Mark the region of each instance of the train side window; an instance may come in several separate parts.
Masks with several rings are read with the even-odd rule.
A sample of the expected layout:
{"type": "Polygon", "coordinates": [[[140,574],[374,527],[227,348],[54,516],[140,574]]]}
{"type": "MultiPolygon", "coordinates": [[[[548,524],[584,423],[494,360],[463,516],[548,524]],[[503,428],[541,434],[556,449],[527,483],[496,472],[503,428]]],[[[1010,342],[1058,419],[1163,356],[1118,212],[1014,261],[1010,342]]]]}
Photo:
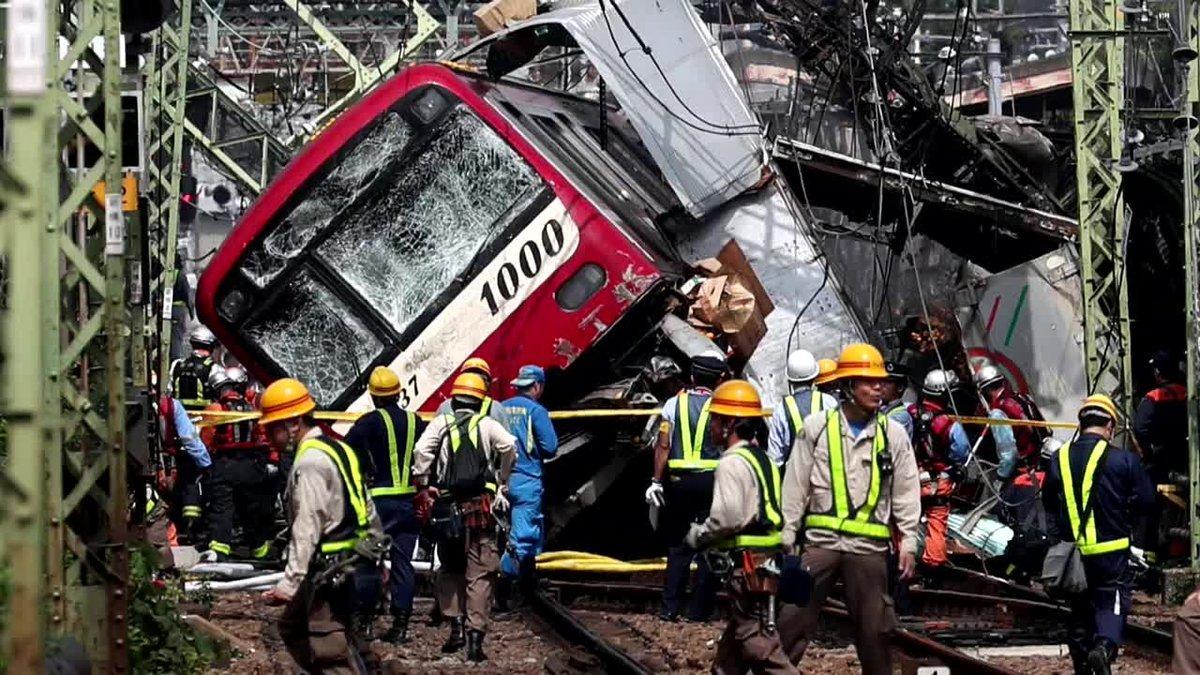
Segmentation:
{"type": "Polygon", "coordinates": [[[580,268],[555,291],[555,298],[560,307],[567,311],[574,311],[580,308],[606,285],[607,275],[605,269],[599,265],[592,263],[587,263],[580,268]]]}

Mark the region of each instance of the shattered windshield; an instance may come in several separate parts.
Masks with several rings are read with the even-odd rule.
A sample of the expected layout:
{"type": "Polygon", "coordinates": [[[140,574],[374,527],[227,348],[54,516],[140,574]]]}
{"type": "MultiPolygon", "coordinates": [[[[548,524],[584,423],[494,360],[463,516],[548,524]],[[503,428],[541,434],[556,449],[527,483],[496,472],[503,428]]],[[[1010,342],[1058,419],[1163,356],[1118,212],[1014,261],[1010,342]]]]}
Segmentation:
{"type": "Polygon", "coordinates": [[[304,269],[292,277],[278,297],[242,328],[243,334],[289,375],[306,383],[317,401],[322,404],[332,403],[372,361],[382,351],[382,342],[346,308],[346,304],[304,269]]]}
{"type": "Polygon", "coordinates": [[[419,155],[383,174],[354,204],[343,212],[336,233],[316,248],[319,256],[373,306],[399,334],[455,276],[463,271],[491,233],[503,231],[505,222],[521,212],[538,196],[542,183],[533,170],[499,136],[466,109],[461,106],[449,113],[419,155]]]}

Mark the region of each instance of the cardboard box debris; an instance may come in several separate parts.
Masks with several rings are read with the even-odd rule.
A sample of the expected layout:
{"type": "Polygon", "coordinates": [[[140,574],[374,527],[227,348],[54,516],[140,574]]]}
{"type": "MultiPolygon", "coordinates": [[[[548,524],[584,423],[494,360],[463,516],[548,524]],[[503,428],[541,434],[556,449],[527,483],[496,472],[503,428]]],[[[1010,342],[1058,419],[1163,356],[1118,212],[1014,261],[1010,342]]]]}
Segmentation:
{"type": "Polygon", "coordinates": [[[694,291],[688,319],[692,325],[706,332],[714,338],[723,338],[733,357],[747,360],[766,333],[765,317],[774,310],[774,305],[736,241],[730,240],[715,258],[700,260],[693,264],[698,273],[707,276],[694,291]]]}
{"type": "Polygon", "coordinates": [[[481,38],[499,31],[518,21],[533,17],[536,13],[536,0],[494,0],[474,11],[474,21],[481,38]]]}

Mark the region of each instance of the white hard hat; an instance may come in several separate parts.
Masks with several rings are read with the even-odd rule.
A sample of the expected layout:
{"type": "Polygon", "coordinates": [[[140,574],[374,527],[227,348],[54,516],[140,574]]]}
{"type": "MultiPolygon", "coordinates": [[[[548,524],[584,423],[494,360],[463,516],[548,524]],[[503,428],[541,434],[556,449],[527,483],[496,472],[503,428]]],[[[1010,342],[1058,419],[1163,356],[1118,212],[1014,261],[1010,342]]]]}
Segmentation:
{"type": "Polygon", "coordinates": [[[248,376],[245,370],[239,366],[232,366],[225,369],[226,374],[231,382],[237,385],[245,385],[248,381],[248,376]]]}
{"type": "Polygon", "coordinates": [[[959,380],[954,371],[935,369],[929,372],[924,379],[923,388],[923,392],[929,395],[940,396],[947,395],[952,391],[958,388],[959,384],[959,380]]]}
{"type": "Polygon", "coordinates": [[[787,379],[791,382],[806,382],[815,379],[819,373],[819,367],[815,356],[807,350],[799,349],[789,355],[787,363],[787,379]]]}
{"type": "Polygon", "coordinates": [[[194,346],[210,348],[217,346],[217,339],[211,330],[205,326],[201,325],[192,330],[189,337],[190,343],[194,346]]]}
{"type": "Polygon", "coordinates": [[[1003,382],[1005,378],[998,368],[993,365],[989,364],[983,366],[976,371],[974,375],[974,380],[976,385],[979,389],[983,389],[991,385],[999,382],[1003,382]]]}
{"type": "Polygon", "coordinates": [[[216,392],[220,387],[233,383],[225,367],[218,365],[214,365],[209,374],[207,381],[207,385],[210,390],[216,392]]]}

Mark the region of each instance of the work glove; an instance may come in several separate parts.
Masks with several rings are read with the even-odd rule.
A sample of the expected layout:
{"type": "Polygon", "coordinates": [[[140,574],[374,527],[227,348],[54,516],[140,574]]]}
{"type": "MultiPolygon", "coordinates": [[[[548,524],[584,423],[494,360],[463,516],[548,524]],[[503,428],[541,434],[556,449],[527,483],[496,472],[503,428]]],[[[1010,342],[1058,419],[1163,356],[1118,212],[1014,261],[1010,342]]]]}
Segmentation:
{"type": "Polygon", "coordinates": [[[507,490],[506,486],[500,486],[492,502],[492,508],[494,512],[503,513],[508,512],[510,505],[507,495],[507,490]]]}
{"type": "Polygon", "coordinates": [[[685,537],[684,542],[688,547],[694,550],[699,550],[702,546],[702,536],[705,531],[702,525],[697,523],[692,523],[685,537]]]}
{"type": "Polygon", "coordinates": [[[645,492],[644,499],[648,505],[656,507],[661,507],[665,504],[665,500],[663,487],[660,481],[655,479],[651,483],[645,492]]]}

